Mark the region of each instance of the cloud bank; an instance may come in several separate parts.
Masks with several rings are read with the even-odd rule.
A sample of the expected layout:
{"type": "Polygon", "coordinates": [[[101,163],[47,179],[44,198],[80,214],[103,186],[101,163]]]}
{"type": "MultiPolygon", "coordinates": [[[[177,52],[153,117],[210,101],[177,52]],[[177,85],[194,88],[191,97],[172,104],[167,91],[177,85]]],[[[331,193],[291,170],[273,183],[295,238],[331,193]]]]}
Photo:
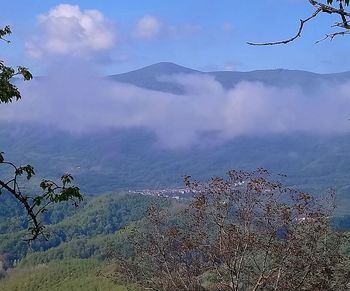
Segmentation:
{"type": "Polygon", "coordinates": [[[72,66],[68,68],[54,68],[47,78],[19,84],[23,94],[23,99],[13,104],[0,106],[0,122],[43,124],[68,131],[89,134],[104,129],[133,128],[144,128],[153,132],[162,144],[171,147],[180,147],[189,146],[200,142],[203,135],[213,134],[216,139],[227,140],[240,136],[250,136],[260,134],[302,132],[333,134],[346,133],[350,131],[349,117],[350,99],[350,82],[335,84],[325,84],[320,88],[315,88],[314,92],[306,95],[300,88],[279,88],[265,85],[261,83],[243,82],[228,90],[212,77],[208,75],[173,75],[160,78],[183,86],[185,93],[181,95],[149,90],[100,78],[89,72],[88,67],[72,66]]]}

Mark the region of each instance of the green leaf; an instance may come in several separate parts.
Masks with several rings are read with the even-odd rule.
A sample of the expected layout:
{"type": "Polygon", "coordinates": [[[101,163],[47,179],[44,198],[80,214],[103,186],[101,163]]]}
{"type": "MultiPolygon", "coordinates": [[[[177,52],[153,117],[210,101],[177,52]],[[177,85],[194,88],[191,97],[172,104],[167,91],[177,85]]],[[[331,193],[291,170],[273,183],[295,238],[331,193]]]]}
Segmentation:
{"type": "MultiPolygon", "coordinates": [[[[11,80],[14,76],[21,75],[25,81],[29,80],[33,78],[32,74],[29,72],[28,68],[22,66],[18,66],[17,69],[5,65],[3,61],[0,61],[0,103],[9,103],[13,101],[18,101],[21,97],[21,93],[15,85],[11,83],[11,80]]],[[[7,27],[0,29],[0,39],[5,41],[4,36],[11,34],[11,30],[9,26],[5,26],[7,27]]]]}
{"type": "Polygon", "coordinates": [[[29,180],[35,175],[34,168],[30,165],[25,165],[27,166],[22,166],[16,169],[16,175],[21,176],[22,174],[26,174],[27,180],[29,180]]]}

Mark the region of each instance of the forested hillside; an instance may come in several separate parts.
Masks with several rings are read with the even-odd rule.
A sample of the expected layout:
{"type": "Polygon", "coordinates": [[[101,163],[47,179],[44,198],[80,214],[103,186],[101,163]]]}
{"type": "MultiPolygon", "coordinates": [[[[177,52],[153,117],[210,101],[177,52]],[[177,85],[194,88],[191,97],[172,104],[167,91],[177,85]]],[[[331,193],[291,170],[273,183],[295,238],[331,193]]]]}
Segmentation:
{"type": "Polygon", "coordinates": [[[144,216],[147,208],[152,201],[157,201],[165,206],[170,205],[171,201],[164,200],[160,198],[156,198],[133,194],[107,194],[96,197],[87,197],[83,205],[78,208],[68,204],[63,204],[53,207],[44,214],[43,221],[47,226],[46,230],[49,235],[49,240],[42,239],[34,241],[30,245],[23,240],[26,230],[25,218],[24,213],[13,211],[19,207],[12,201],[2,198],[2,201],[8,203],[6,208],[8,212],[2,212],[1,235],[0,252],[6,264],[11,266],[16,261],[20,261],[28,254],[26,261],[34,254],[34,258],[40,257],[40,252],[48,252],[42,256],[43,260],[60,259],[67,257],[88,258],[94,256],[101,256],[106,253],[115,233],[120,229],[131,223],[141,220],[144,216]]]}
{"type": "MultiPolygon", "coordinates": [[[[186,200],[181,202],[174,199],[133,194],[103,194],[98,196],[87,196],[83,204],[78,208],[68,204],[54,205],[44,216],[44,221],[47,225],[46,231],[50,234],[48,241],[38,240],[30,245],[22,239],[26,230],[25,217],[13,201],[1,197],[1,202],[8,206],[1,211],[0,255],[2,270],[1,269],[0,290],[42,290],[104,290],[124,290],[122,285],[126,283],[115,274],[116,264],[112,257],[115,252],[127,257],[133,253],[128,236],[130,235],[129,231],[135,228],[142,228],[146,214],[146,210],[153,204],[167,210],[168,220],[173,216],[175,220],[183,219],[176,215],[190,202],[186,200]],[[42,289],[37,289],[39,282],[42,289]]],[[[345,231],[350,230],[350,217],[333,217],[333,227],[345,231]]]]}
{"type": "Polygon", "coordinates": [[[150,203],[156,203],[168,208],[174,201],[159,197],[154,197],[132,194],[106,194],[95,197],[87,197],[81,207],[77,208],[68,204],[57,205],[45,213],[43,220],[47,226],[46,230],[49,235],[48,241],[38,240],[29,245],[24,239],[26,230],[25,215],[14,201],[1,197],[1,203],[8,205],[2,209],[1,216],[0,248],[1,268],[0,275],[5,278],[0,280],[0,290],[21,290],[26,286],[27,290],[37,290],[38,282],[42,282],[41,290],[93,290],[107,290],[102,288],[113,288],[108,290],[125,290],[116,286],[111,280],[99,278],[98,272],[102,270],[108,273],[108,252],[118,249],[127,254],[130,250],[123,229],[127,229],[128,225],[141,222],[150,203]]]}

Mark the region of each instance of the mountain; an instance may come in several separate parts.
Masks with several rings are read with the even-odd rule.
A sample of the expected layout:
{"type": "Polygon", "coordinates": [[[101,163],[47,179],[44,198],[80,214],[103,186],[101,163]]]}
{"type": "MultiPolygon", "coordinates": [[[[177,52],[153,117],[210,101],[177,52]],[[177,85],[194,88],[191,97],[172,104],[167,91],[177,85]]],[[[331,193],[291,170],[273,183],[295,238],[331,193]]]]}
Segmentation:
{"type": "Polygon", "coordinates": [[[247,72],[227,71],[222,71],[204,72],[191,69],[168,62],[161,62],[130,72],[108,76],[112,80],[130,84],[149,89],[174,93],[180,93],[184,90],[178,85],[163,81],[158,77],[179,74],[195,74],[212,76],[223,85],[226,89],[234,87],[237,83],[245,81],[254,82],[261,82],[268,85],[283,87],[290,86],[299,86],[305,90],[309,90],[318,86],[323,82],[342,82],[350,80],[350,71],[341,73],[327,74],[320,74],[299,70],[276,69],[272,70],[256,70],[247,72]]]}
{"type": "MultiPolygon", "coordinates": [[[[5,152],[8,159],[20,163],[30,163],[35,166],[38,177],[55,178],[65,172],[71,173],[76,177],[76,181],[85,193],[90,194],[120,190],[175,187],[181,187],[183,175],[191,175],[198,179],[207,179],[216,175],[224,175],[228,169],[253,169],[264,166],[275,174],[282,173],[289,177],[284,180],[287,184],[296,186],[318,194],[324,192],[330,187],[336,187],[338,193],[339,211],[345,213],[350,205],[349,189],[350,185],[350,134],[326,135],[300,133],[276,134],[262,134],[254,136],[240,136],[230,140],[219,141],[214,134],[209,133],[203,137],[203,142],[191,147],[170,149],[159,146],[154,132],[142,128],[122,129],[105,128],[97,132],[76,134],[42,125],[7,123],[0,125],[0,149],[5,152]]],[[[301,71],[279,69],[275,70],[261,70],[249,72],[201,72],[170,63],[159,63],[131,72],[110,76],[110,80],[126,83],[149,89],[180,94],[184,90],[179,84],[161,81],[160,76],[176,74],[197,74],[211,76],[220,82],[225,88],[229,88],[242,81],[252,81],[277,86],[297,86],[306,91],[325,82],[342,82],[350,80],[350,72],[331,74],[319,74],[301,71]]]]}
{"type": "Polygon", "coordinates": [[[203,74],[202,72],[184,67],[173,63],[167,62],[162,62],[160,63],[154,64],[140,69],[125,73],[109,76],[109,79],[120,82],[131,84],[140,87],[165,92],[178,93],[182,93],[183,89],[179,86],[175,84],[168,82],[159,80],[160,77],[169,75],[178,74],[203,74]]]}
{"type": "MultiPolygon", "coordinates": [[[[86,197],[78,209],[67,203],[55,205],[43,214],[43,220],[50,235],[49,241],[39,239],[30,245],[22,240],[27,226],[27,218],[24,212],[9,195],[0,195],[0,274],[0,290],[133,290],[133,286],[123,286],[118,284],[119,277],[115,277],[115,265],[110,265],[109,255],[115,251],[129,257],[131,249],[125,235],[133,225],[142,226],[147,207],[153,202],[170,211],[170,217],[180,217],[177,212],[187,201],[135,194],[141,189],[183,188],[182,177],[190,174],[194,179],[204,180],[217,175],[224,175],[228,169],[254,169],[263,166],[284,184],[304,189],[320,196],[331,186],[337,190],[337,215],[344,215],[333,219],[333,227],[348,231],[350,227],[350,134],[324,134],[293,132],[278,134],[241,135],[232,139],[220,140],[213,131],[203,134],[200,143],[185,148],[167,148],[159,144],[155,132],[142,128],[106,128],[86,133],[76,133],[58,129],[49,125],[12,122],[0,123],[0,151],[5,151],[7,159],[19,164],[31,164],[35,166],[36,176],[35,184],[24,184],[27,192],[36,191],[35,185],[43,178],[57,179],[64,172],[72,173],[86,197]],[[277,175],[287,174],[286,178],[277,175]]],[[[184,87],[161,77],[179,74],[192,74],[210,76],[220,82],[224,88],[231,88],[241,82],[258,82],[276,87],[297,87],[306,93],[324,83],[337,84],[350,80],[350,72],[334,74],[317,74],[303,71],[287,70],[263,70],[248,72],[201,72],[170,63],[159,63],[134,71],[107,77],[112,81],[130,84],[147,89],[180,94],[184,92],[184,87]]],[[[9,173],[5,169],[0,169],[1,178],[9,173]]]]}

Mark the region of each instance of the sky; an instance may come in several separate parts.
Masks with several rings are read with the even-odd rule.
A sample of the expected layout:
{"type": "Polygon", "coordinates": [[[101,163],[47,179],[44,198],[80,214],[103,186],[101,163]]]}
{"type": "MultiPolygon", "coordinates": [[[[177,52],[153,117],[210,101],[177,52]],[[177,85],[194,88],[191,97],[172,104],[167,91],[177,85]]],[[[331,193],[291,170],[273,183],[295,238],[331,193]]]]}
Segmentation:
{"type": "Polygon", "coordinates": [[[309,16],[313,11],[307,0],[259,0],[245,1],[219,0],[181,0],[173,1],[155,0],[139,1],[133,0],[123,1],[111,0],[95,1],[89,0],[79,1],[31,0],[25,1],[15,0],[7,1],[1,0],[2,14],[0,25],[11,25],[13,32],[10,45],[3,44],[1,48],[2,58],[12,64],[21,64],[30,67],[35,75],[42,75],[50,64],[73,56],[90,62],[95,69],[105,75],[124,72],[162,61],[167,61],[203,71],[226,70],[245,71],[276,68],[297,69],[323,73],[338,72],[350,70],[350,58],[347,58],[349,38],[343,37],[314,44],[332,30],[331,26],[337,19],[328,15],[322,16],[306,26],[302,38],[288,45],[269,47],[252,47],[246,44],[247,41],[267,41],[284,39],[294,35],[298,28],[299,19],[309,16]]]}

